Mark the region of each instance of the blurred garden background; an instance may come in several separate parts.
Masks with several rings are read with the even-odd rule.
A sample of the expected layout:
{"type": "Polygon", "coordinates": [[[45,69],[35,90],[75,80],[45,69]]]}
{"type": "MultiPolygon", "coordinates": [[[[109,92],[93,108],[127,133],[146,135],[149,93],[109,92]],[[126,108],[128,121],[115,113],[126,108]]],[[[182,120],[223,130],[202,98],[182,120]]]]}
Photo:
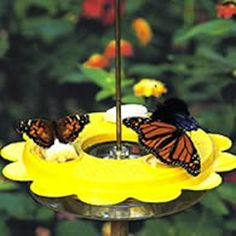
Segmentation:
{"type": "MultiPolygon", "coordinates": [[[[39,117],[54,119],[73,113],[83,112],[104,111],[114,105],[114,0],[0,0],[0,138],[1,146],[22,139],[15,132],[14,125],[18,120],[39,117]]],[[[122,0],[122,76],[123,80],[122,89],[122,103],[136,103],[150,105],[150,100],[161,101],[171,97],[179,97],[187,102],[192,113],[202,126],[210,132],[221,133],[236,141],[236,23],[236,3],[224,3],[212,0],[122,0]],[[152,91],[144,87],[151,83],[156,83],[156,90],[152,91]]],[[[131,227],[137,236],[156,236],[205,235],[209,236],[228,235],[236,235],[236,172],[224,173],[225,182],[222,186],[207,193],[202,201],[193,208],[172,216],[135,223],[131,227]]],[[[35,203],[31,198],[24,184],[3,183],[0,187],[0,235],[5,236],[54,236],[93,236],[100,235],[102,225],[98,222],[76,220],[71,215],[56,213],[35,203]]],[[[109,236],[105,229],[102,235],[109,236]]],[[[236,152],[235,144],[231,151],[236,152]]],[[[2,159],[1,166],[5,165],[2,159]]]]}

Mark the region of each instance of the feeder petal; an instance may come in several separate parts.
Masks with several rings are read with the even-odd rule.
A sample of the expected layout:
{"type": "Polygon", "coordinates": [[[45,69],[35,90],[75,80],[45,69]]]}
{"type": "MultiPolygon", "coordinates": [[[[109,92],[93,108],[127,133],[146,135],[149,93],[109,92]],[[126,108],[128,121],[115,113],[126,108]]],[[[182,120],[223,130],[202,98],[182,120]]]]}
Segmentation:
{"type": "Polygon", "coordinates": [[[23,150],[24,150],[25,142],[15,142],[17,143],[13,143],[9,144],[3,148],[1,150],[1,156],[5,157],[3,158],[10,161],[16,161],[22,158],[23,150]]]}
{"type": "Polygon", "coordinates": [[[214,172],[210,174],[205,180],[201,182],[196,185],[189,185],[185,187],[185,189],[190,190],[199,191],[212,189],[218,186],[222,183],[222,179],[220,175],[214,172]]]}
{"type": "Polygon", "coordinates": [[[236,168],[236,157],[233,155],[229,153],[220,153],[218,156],[218,157],[214,163],[213,169],[215,170],[213,171],[221,172],[230,171],[236,168]]]}
{"type": "Polygon", "coordinates": [[[224,151],[228,149],[232,146],[232,142],[229,138],[219,134],[214,134],[210,133],[209,135],[212,140],[213,140],[215,152],[219,152],[224,151]]]}
{"type": "Polygon", "coordinates": [[[19,163],[20,162],[15,162],[7,165],[3,170],[3,175],[12,180],[23,181],[30,181],[32,180],[29,176],[26,170],[24,165],[19,163]]]}

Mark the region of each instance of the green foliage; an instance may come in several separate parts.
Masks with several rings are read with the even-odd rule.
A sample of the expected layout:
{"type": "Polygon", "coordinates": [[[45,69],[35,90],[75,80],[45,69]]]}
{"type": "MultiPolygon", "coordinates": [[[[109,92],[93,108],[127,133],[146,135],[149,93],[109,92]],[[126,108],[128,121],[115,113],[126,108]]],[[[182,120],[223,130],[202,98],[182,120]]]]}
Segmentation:
{"type": "Polygon", "coordinates": [[[228,20],[229,21],[223,20],[213,20],[202,24],[200,24],[178,33],[175,37],[174,39],[174,43],[179,44],[177,43],[182,43],[193,38],[198,37],[222,37],[222,36],[233,32],[236,26],[236,24],[234,21],[228,20]]]}
{"type": "Polygon", "coordinates": [[[57,236],[62,236],[66,235],[70,236],[85,235],[93,236],[97,236],[99,235],[91,225],[90,223],[82,220],[78,220],[76,221],[65,221],[59,222],[55,230],[57,236]]]}
{"type": "Polygon", "coordinates": [[[6,36],[0,36],[0,58],[4,57],[5,54],[9,48],[10,45],[9,44],[8,40],[6,36]]]}
{"type": "Polygon", "coordinates": [[[210,191],[210,193],[209,191],[203,200],[202,199],[202,204],[207,208],[211,210],[217,215],[223,215],[221,216],[227,215],[229,214],[229,210],[225,204],[222,200],[220,195],[219,195],[217,191],[210,191]]]}
{"type": "Polygon", "coordinates": [[[54,215],[54,213],[46,208],[40,206],[29,196],[25,194],[17,192],[12,192],[8,193],[2,192],[0,196],[0,211],[7,216],[7,215],[16,219],[23,220],[27,220],[25,219],[32,220],[45,220],[52,219],[54,215]],[[10,202],[11,204],[8,203],[10,202]]]}
{"type": "Polygon", "coordinates": [[[15,190],[19,187],[18,186],[17,184],[12,182],[13,183],[7,182],[0,182],[0,191],[6,191],[15,190]]]}
{"type": "MultiPolygon", "coordinates": [[[[97,93],[95,97],[96,101],[100,101],[106,99],[110,97],[114,97],[115,95],[115,76],[113,72],[108,72],[102,69],[82,66],[80,68],[82,75],[82,76],[75,77],[73,81],[65,79],[64,78],[63,82],[70,82],[77,83],[86,82],[90,81],[97,85],[101,90],[97,93]]],[[[131,86],[133,84],[133,80],[131,79],[127,80],[123,77],[122,85],[122,89],[124,90],[131,86]]]]}
{"type": "Polygon", "coordinates": [[[30,38],[33,37],[37,37],[41,38],[47,42],[51,42],[57,38],[64,35],[71,33],[73,29],[73,25],[72,23],[62,19],[52,19],[49,17],[38,17],[30,20],[31,21],[26,21],[22,23],[22,31],[23,35],[30,38]]]}
{"type": "Polygon", "coordinates": [[[172,236],[176,236],[187,235],[192,236],[203,235],[218,236],[222,235],[222,230],[220,225],[216,225],[210,220],[213,215],[212,213],[206,211],[202,212],[198,212],[195,210],[185,210],[187,211],[168,217],[169,218],[157,219],[151,220],[146,223],[146,227],[136,236],[148,236],[153,235],[153,231],[157,233],[154,235],[172,236]]]}
{"type": "Polygon", "coordinates": [[[10,235],[10,230],[6,222],[2,221],[0,221],[0,230],[2,235],[6,236],[10,236],[11,234],[10,235]]]}

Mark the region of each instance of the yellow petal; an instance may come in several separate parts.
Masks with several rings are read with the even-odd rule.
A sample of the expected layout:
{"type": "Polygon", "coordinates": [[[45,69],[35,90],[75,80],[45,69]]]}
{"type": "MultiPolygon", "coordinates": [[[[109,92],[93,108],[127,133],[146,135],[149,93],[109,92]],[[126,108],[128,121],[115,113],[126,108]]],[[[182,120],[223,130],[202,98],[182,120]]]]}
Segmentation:
{"type": "Polygon", "coordinates": [[[217,157],[214,163],[213,169],[218,172],[230,171],[236,168],[236,156],[229,153],[220,153],[217,157]]]}
{"type": "Polygon", "coordinates": [[[203,181],[202,181],[196,185],[189,185],[185,187],[186,188],[184,189],[197,191],[206,190],[212,189],[218,186],[222,183],[222,179],[220,175],[213,172],[203,181]]]}
{"type": "Polygon", "coordinates": [[[1,156],[5,159],[11,161],[16,161],[22,158],[24,148],[25,144],[25,142],[15,142],[17,143],[12,143],[8,145],[1,149],[1,156]]]}
{"type": "Polygon", "coordinates": [[[223,151],[227,150],[228,149],[232,146],[232,142],[229,138],[219,134],[209,134],[210,137],[213,141],[215,147],[214,147],[216,152],[223,151]]]}
{"type": "Polygon", "coordinates": [[[3,170],[3,175],[7,177],[9,179],[19,181],[30,181],[32,180],[29,176],[24,165],[19,163],[20,162],[16,162],[14,163],[8,164],[3,170]]]}

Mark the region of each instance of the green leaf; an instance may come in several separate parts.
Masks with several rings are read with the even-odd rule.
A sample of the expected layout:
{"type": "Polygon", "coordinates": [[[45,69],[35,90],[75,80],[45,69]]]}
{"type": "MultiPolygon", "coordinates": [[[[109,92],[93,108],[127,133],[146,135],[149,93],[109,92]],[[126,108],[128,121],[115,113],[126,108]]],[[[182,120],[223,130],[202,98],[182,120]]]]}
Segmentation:
{"type": "Polygon", "coordinates": [[[95,68],[83,66],[80,66],[81,70],[84,74],[86,76],[92,81],[100,87],[104,88],[105,87],[114,87],[115,82],[114,75],[114,74],[109,73],[104,70],[99,68],[95,68]]]}
{"type": "Polygon", "coordinates": [[[174,43],[177,44],[182,43],[188,40],[198,36],[208,36],[215,37],[220,36],[233,31],[236,27],[236,23],[232,20],[228,20],[219,19],[215,20],[200,24],[193,27],[183,32],[179,32],[174,38],[174,43]]]}
{"type": "Polygon", "coordinates": [[[112,89],[105,89],[107,88],[103,89],[97,93],[95,97],[96,101],[100,101],[106,99],[110,97],[113,97],[115,93],[115,89],[114,88],[112,89]]]}
{"type": "Polygon", "coordinates": [[[28,195],[20,193],[13,192],[11,193],[1,193],[0,196],[0,210],[13,217],[17,219],[29,219],[33,217],[33,212],[34,214],[37,207],[38,207],[34,201],[28,195]]]}
{"type": "Polygon", "coordinates": [[[13,5],[14,7],[15,13],[16,11],[17,16],[22,18],[25,17],[27,11],[30,7],[31,6],[39,6],[37,7],[45,8],[48,12],[52,14],[56,12],[57,8],[57,1],[53,0],[15,0],[13,5]]]}
{"type": "Polygon", "coordinates": [[[235,203],[236,203],[236,184],[234,183],[225,183],[222,185],[218,188],[217,187],[217,191],[222,198],[230,202],[235,203]]]}
{"type": "Polygon", "coordinates": [[[214,215],[214,214],[207,211],[199,212],[197,212],[191,209],[188,210],[183,212],[173,217],[174,221],[174,225],[175,233],[176,236],[188,235],[189,236],[206,235],[211,236],[220,236],[222,235],[222,231],[220,227],[216,224],[215,223],[218,219],[217,218],[219,217],[216,217],[215,222],[213,222],[210,220],[214,215]]]}
{"type": "Polygon", "coordinates": [[[202,200],[201,203],[207,208],[213,211],[215,214],[224,216],[229,214],[229,211],[224,202],[216,191],[212,190],[213,191],[208,191],[205,196],[202,200]]]}
{"type": "Polygon", "coordinates": [[[133,1],[127,1],[126,4],[126,8],[125,8],[127,16],[128,15],[133,14],[134,12],[142,8],[142,5],[146,3],[145,2],[144,0],[137,0],[133,1]]]}
{"type": "MultiPolygon", "coordinates": [[[[197,54],[205,59],[209,60],[210,61],[214,62],[214,68],[217,62],[218,63],[223,67],[223,66],[232,67],[234,68],[235,66],[234,61],[230,61],[229,55],[227,55],[227,58],[226,58],[218,53],[216,51],[214,48],[211,48],[203,46],[204,47],[199,47],[197,54]]],[[[234,53],[233,57],[235,61],[236,56],[234,51],[234,53]]],[[[233,49],[229,52],[231,53],[234,49],[233,49]]]]}
{"type": "Polygon", "coordinates": [[[39,17],[35,18],[31,18],[33,19],[23,21],[22,27],[22,31],[25,36],[32,37],[40,37],[44,39],[46,41],[50,42],[55,39],[64,35],[66,35],[72,32],[73,28],[73,24],[65,20],[59,19],[54,19],[47,17],[39,17]]]}
{"type": "Polygon", "coordinates": [[[170,69],[170,65],[165,64],[163,65],[155,65],[147,64],[143,63],[145,64],[137,64],[130,67],[128,72],[129,74],[133,74],[145,77],[151,77],[155,78],[159,75],[165,71],[171,70],[170,69]]]}
{"type": "Polygon", "coordinates": [[[133,104],[141,104],[145,105],[145,101],[143,97],[139,97],[132,95],[125,95],[123,96],[122,97],[122,103],[126,103],[128,104],[132,103],[133,104]]]}
{"type": "Polygon", "coordinates": [[[211,107],[211,109],[207,108],[203,110],[202,109],[201,115],[198,119],[201,124],[203,127],[207,127],[207,129],[212,130],[223,133],[228,134],[232,132],[234,126],[235,112],[234,107],[225,105],[220,106],[220,105],[215,107],[211,107]],[[220,124],[225,124],[223,125],[218,125],[220,124]],[[220,116],[218,115],[221,114],[220,116]]]}
{"type": "Polygon", "coordinates": [[[228,63],[230,63],[233,67],[234,70],[235,68],[235,63],[236,53],[236,49],[232,47],[230,47],[229,49],[228,47],[227,54],[227,55],[225,59],[227,62],[228,63]]]}
{"type": "Polygon", "coordinates": [[[124,88],[128,87],[134,84],[134,80],[130,79],[124,79],[126,78],[122,79],[121,83],[121,87],[124,88]]]}
{"type": "Polygon", "coordinates": [[[1,37],[0,35],[0,58],[3,58],[5,54],[9,48],[10,47],[9,42],[7,36],[1,37]]]}
{"type": "Polygon", "coordinates": [[[11,182],[0,182],[0,191],[6,191],[19,189],[17,188],[19,187],[18,184],[11,182]]]}
{"type": "Polygon", "coordinates": [[[42,221],[51,220],[54,216],[54,212],[51,210],[45,207],[43,207],[38,204],[32,199],[28,193],[24,193],[14,192],[8,193],[2,192],[0,195],[0,211],[9,216],[20,220],[38,220],[42,221]]]}
{"type": "Polygon", "coordinates": [[[157,235],[165,236],[176,235],[174,234],[170,234],[174,231],[171,230],[174,228],[172,224],[163,218],[164,219],[155,219],[146,221],[145,226],[141,231],[137,233],[137,236],[149,236],[153,235],[154,236],[154,232],[158,232],[157,235]]]}
{"type": "Polygon", "coordinates": [[[90,81],[85,77],[85,75],[84,74],[77,71],[73,72],[67,75],[67,74],[63,77],[59,79],[59,82],[64,83],[81,83],[90,81]]]}
{"type": "Polygon", "coordinates": [[[225,224],[225,228],[232,231],[236,231],[236,225],[235,221],[236,223],[236,218],[235,217],[231,219],[227,219],[227,221],[223,224],[225,224]]]}
{"type": "Polygon", "coordinates": [[[0,223],[0,231],[2,236],[8,236],[12,235],[10,232],[10,230],[8,226],[8,223],[4,221],[1,220],[0,223]]]}
{"type": "Polygon", "coordinates": [[[150,236],[154,235],[169,236],[196,236],[200,235],[215,236],[221,236],[222,232],[221,227],[217,225],[218,217],[215,217],[213,222],[209,219],[212,219],[214,215],[206,211],[201,212],[197,212],[191,209],[185,211],[178,214],[173,215],[159,219],[151,220],[146,221],[145,226],[142,231],[137,234],[137,236],[150,236]]]}
{"type": "Polygon", "coordinates": [[[90,222],[81,220],[76,220],[78,221],[62,221],[57,224],[55,231],[55,235],[60,236],[79,236],[77,235],[86,236],[97,236],[99,235],[94,228],[90,222]]]}
{"type": "Polygon", "coordinates": [[[54,211],[45,207],[39,207],[34,217],[36,219],[40,221],[46,221],[51,220],[53,219],[55,215],[54,211]]]}

